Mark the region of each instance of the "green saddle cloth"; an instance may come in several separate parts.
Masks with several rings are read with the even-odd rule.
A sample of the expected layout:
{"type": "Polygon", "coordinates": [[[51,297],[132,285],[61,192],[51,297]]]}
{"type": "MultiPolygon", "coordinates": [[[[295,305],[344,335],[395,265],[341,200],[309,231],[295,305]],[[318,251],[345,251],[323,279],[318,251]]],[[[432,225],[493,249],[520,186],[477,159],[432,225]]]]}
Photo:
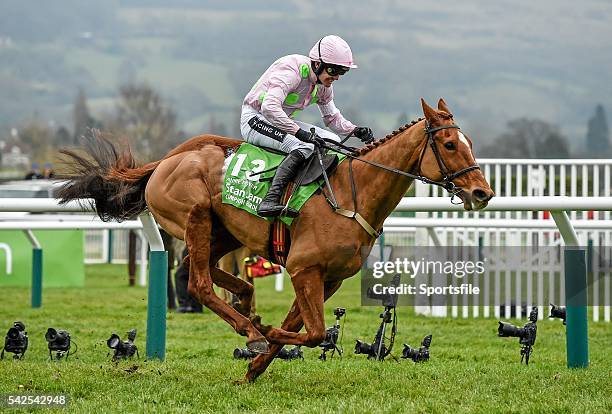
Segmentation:
{"type": "MultiPolygon", "coordinates": [[[[273,177],[275,171],[271,171],[251,177],[251,175],[278,166],[284,158],[284,155],[275,154],[248,143],[242,143],[236,152],[225,159],[224,168],[224,180],[222,192],[222,202],[231,205],[255,215],[258,207],[268,190],[271,183],[270,181],[259,182],[259,178],[273,177]]],[[[310,197],[319,189],[321,182],[319,180],[304,186],[300,187],[290,200],[289,206],[299,211],[310,197]]],[[[291,225],[293,218],[282,216],[281,221],[287,225],[291,225]]]]}

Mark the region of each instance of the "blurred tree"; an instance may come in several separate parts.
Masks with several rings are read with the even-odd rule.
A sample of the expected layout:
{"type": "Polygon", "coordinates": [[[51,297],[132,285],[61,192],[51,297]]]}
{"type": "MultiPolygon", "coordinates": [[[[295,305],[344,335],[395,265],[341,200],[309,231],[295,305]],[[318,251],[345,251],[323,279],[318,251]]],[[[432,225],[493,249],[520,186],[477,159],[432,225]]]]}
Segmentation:
{"type": "Polygon", "coordinates": [[[137,153],[145,159],[158,159],[162,157],[179,142],[176,124],[176,114],[170,107],[166,105],[161,96],[150,86],[146,84],[134,84],[130,83],[119,87],[119,100],[116,107],[116,113],[115,126],[120,132],[129,137],[137,153]]]}
{"type": "Polygon", "coordinates": [[[73,118],[74,126],[73,143],[77,145],[79,144],[79,140],[81,136],[85,135],[88,129],[98,127],[95,120],[90,114],[87,103],[87,99],[83,89],[79,88],[73,108],[73,118]]]}
{"type": "Polygon", "coordinates": [[[400,127],[398,126],[403,126],[409,123],[410,121],[406,112],[403,112],[399,114],[397,121],[397,125],[395,128],[400,127]]]}
{"type": "Polygon", "coordinates": [[[69,146],[73,143],[73,139],[68,129],[64,126],[60,126],[56,131],[53,140],[53,144],[56,148],[69,146]]]}
{"type": "Polygon", "coordinates": [[[589,119],[586,140],[586,151],[589,156],[600,158],[611,156],[611,147],[609,139],[609,132],[605,110],[601,104],[597,104],[594,115],[589,119]]]}
{"type": "Polygon", "coordinates": [[[49,162],[55,158],[55,152],[52,145],[53,137],[53,133],[50,128],[39,121],[35,119],[24,125],[19,131],[19,138],[22,144],[28,147],[32,161],[40,162],[49,162]]]}
{"type": "Polygon", "coordinates": [[[496,138],[493,143],[482,148],[480,156],[487,157],[514,158],[567,158],[570,156],[566,138],[560,132],[556,127],[544,121],[535,119],[520,118],[507,122],[508,130],[496,138]]]}

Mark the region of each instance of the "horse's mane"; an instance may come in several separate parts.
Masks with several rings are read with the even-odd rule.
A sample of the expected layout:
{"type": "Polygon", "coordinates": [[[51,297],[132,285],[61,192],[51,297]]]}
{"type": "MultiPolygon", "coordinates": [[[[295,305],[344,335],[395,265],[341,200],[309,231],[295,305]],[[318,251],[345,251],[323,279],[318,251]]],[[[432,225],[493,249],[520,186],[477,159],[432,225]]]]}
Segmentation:
{"type": "MultiPolygon", "coordinates": [[[[366,154],[371,151],[375,148],[383,144],[396,137],[400,133],[413,126],[425,118],[419,118],[402,126],[388,134],[384,137],[360,148],[356,153],[356,155],[362,155],[366,154]]],[[[449,114],[443,111],[439,111],[438,114],[441,118],[446,119],[452,119],[452,114],[449,114]]]]}
{"type": "Polygon", "coordinates": [[[400,133],[411,127],[422,120],[424,118],[419,118],[399,127],[398,129],[393,131],[389,134],[384,137],[362,147],[357,151],[357,155],[363,155],[369,152],[375,148],[381,145],[395,137],[400,133]]]}

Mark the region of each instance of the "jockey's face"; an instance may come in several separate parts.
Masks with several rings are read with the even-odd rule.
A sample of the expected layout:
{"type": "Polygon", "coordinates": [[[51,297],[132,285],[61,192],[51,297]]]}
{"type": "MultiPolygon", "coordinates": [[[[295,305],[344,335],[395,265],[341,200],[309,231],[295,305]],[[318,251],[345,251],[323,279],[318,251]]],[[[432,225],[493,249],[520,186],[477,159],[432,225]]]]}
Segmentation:
{"type": "MultiPolygon", "coordinates": [[[[341,75],[340,73],[336,73],[332,76],[327,70],[323,70],[321,74],[317,77],[323,85],[327,87],[331,86],[333,82],[339,79],[341,75]]],[[[317,68],[319,64],[321,63],[317,63],[317,68]]],[[[335,71],[331,71],[332,73],[335,71]]]]}
{"type": "Polygon", "coordinates": [[[329,87],[335,81],[339,79],[339,75],[333,76],[330,75],[324,71],[319,75],[319,79],[324,86],[329,87]]]}

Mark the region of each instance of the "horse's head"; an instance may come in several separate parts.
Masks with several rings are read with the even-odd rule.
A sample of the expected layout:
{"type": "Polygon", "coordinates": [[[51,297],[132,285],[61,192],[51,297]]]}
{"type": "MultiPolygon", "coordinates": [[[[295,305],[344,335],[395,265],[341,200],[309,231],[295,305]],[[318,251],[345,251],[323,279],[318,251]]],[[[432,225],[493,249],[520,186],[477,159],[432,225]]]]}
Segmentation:
{"type": "Polygon", "coordinates": [[[448,190],[460,197],[466,210],[478,210],[485,207],[494,194],[477,164],[472,152],[472,140],[460,130],[453,120],[452,114],[442,98],[438,103],[438,111],[432,108],[421,98],[422,107],[426,121],[426,137],[420,159],[420,173],[429,179],[443,183],[448,190]]]}

